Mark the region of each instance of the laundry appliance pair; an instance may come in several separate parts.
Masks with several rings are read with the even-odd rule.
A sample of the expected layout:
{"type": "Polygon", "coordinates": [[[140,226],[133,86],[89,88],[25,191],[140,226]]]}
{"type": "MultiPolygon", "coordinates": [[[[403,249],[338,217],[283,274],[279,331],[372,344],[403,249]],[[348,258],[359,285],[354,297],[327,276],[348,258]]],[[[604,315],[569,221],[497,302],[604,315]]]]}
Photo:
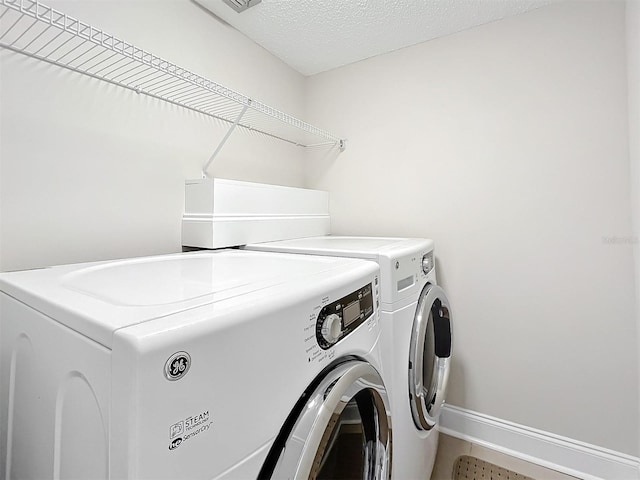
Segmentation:
{"type": "Polygon", "coordinates": [[[364,259],[376,262],[380,268],[380,282],[379,289],[382,338],[381,347],[383,382],[389,386],[393,431],[393,449],[392,478],[399,480],[430,478],[438,443],[437,421],[446,396],[451,354],[451,308],[445,292],[437,285],[433,241],[424,239],[321,236],[247,245],[247,249],[265,251],[364,259]]]}
{"type": "MultiPolygon", "coordinates": [[[[228,249],[65,266],[0,274],[0,477],[8,479],[88,479],[341,478],[389,479],[392,439],[389,399],[379,352],[380,316],[386,300],[378,264],[369,260],[228,249]]],[[[415,393],[418,421],[429,422],[429,399],[415,393]]]]}

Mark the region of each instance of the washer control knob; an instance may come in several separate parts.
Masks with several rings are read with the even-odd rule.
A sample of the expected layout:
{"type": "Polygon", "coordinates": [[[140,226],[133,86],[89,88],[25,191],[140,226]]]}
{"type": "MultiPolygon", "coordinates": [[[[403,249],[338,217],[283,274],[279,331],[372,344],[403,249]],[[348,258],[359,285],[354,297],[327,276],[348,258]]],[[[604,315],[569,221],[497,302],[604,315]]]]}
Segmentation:
{"type": "Polygon", "coordinates": [[[341,318],[337,313],[327,315],[324,319],[323,318],[320,332],[322,336],[327,343],[331,345],[337,342],[340,337],[342,330],[341,322],[341,318]]]}
{"type": "Polygon", "coordinates": [[[422,258],[422,269],[425,274],[428,274],[432,269],[434,265],[433,264],[433,255],[429,253],[425,254],[422,258]]]}

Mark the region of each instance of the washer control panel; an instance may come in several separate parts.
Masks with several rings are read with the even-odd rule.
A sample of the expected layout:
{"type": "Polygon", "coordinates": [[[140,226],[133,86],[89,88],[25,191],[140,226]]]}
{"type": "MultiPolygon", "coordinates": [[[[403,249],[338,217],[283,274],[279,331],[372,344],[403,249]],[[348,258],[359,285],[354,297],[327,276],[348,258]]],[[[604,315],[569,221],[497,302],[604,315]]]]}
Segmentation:
{"type": "Polygon", "coordinates": [[[372,284],[371,283],[350,294],[345,296],[338,300],[324,306],[317,317],[316,328],[316,336],[319,346],[325,350],[336,344],[369,318],[374,312],[374,301],[372,288],[372,284]]]}

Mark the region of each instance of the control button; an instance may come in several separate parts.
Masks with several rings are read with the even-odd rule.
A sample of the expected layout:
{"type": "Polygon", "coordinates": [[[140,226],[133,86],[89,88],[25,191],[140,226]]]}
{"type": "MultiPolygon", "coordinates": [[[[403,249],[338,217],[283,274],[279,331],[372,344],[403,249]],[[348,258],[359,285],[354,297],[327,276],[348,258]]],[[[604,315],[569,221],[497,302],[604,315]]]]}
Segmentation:
{"type": "Polygon", "coordinates": [[[331,345],[337,342],[342,332],[341,319],[339,315],[335,314],[330,314],[322,320],[322,323],[320,332],[325,341],[331,345]]]}

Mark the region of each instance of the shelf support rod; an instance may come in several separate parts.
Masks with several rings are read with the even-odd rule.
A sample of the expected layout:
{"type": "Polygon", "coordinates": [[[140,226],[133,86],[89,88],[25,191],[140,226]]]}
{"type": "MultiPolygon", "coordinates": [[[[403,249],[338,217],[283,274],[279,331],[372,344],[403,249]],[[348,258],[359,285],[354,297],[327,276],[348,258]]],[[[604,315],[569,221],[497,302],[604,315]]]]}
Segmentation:
{"type": "Polygon", "coordinates": [[[213,162],[215,158],[218,154],[234,130],[237,126],[250,105],[252,101],[249,99],[242,109],[240,113],[223,138],[207,162],[203,167],[202,172],[203,178],[209,178],[206,172],[213,162]]]}

